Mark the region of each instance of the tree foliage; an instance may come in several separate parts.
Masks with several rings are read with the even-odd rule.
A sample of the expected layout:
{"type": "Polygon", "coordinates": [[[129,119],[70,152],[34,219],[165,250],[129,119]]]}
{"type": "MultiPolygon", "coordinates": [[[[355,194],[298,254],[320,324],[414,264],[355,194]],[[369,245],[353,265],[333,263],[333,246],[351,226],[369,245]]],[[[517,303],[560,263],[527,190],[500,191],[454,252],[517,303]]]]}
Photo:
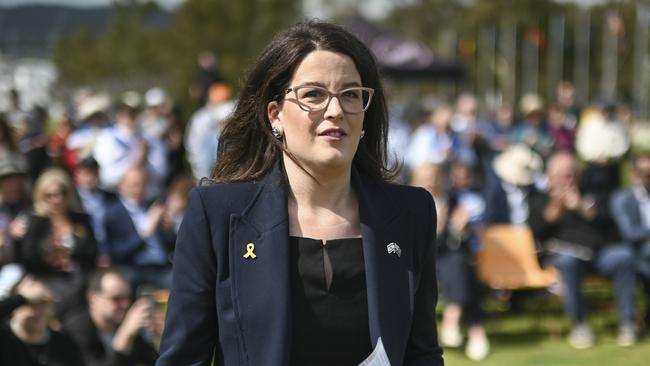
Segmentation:
{"type": "Polygon", "coordinates": [[[150,29],[143,26],[145,18],[157,7],[152,3],[128,2],[115,6],[115,15],[107,32],[95,36],[85,29],[60,38],[54,53],[54,62],[58,66],[62,80],[66,83],[74,85],[91,85],[109,82],[131,87],[134,80],[140,80],[143,88],[155,85],[165,86],[181,104],[189,107],[190,103],[187,91],[197,69],[197,55],[202,51],[208,50],[217,53],[221,73],[237,87],[237,83],[256,55],[277,31],[293,23],[298,17],[300,9],[299,0],[240,0],[236,1],[188,0],[174,13],[172,23],[164,29],[150,29]]]}

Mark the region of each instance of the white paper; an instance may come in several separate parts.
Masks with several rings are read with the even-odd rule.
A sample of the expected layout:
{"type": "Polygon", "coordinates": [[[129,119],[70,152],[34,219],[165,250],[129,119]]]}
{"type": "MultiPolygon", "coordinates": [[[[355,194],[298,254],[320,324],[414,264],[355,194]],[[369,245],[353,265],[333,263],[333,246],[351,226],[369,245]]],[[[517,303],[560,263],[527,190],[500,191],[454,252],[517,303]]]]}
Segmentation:
{"type": "Polygon", "coordinates": [[[358,366],[390,366],[390,363],[383,345],[381,338],[379,338],[376,346],[372,353],[358,366]]]}

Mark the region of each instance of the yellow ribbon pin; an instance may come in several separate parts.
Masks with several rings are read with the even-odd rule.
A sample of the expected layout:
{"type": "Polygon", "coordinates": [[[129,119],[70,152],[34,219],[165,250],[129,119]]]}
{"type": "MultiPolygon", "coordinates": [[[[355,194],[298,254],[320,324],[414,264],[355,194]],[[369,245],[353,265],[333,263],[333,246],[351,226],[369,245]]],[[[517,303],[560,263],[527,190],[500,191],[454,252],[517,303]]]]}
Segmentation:
{"type": "Polygon", "coordinates": [[[255,253],[254,254],[255,245],[252,243],[248,243],[246,247],[247,252],[243,255],[244,258],[249,259],[254,259],[257,257],[255,253]]]}

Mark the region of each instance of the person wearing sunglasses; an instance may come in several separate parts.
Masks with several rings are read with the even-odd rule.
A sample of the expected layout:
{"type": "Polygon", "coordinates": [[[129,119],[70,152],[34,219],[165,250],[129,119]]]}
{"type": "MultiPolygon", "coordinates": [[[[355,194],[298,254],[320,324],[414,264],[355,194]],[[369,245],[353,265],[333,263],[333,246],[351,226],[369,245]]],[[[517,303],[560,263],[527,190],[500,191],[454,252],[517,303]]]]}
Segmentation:
{"type": "Polygon", "coordinates": [[[393,365],[443,365],[442,352],[437,340],[435,314],[437,296],[435,266],[436,211],[431,195],[423,189],[390,184],[397,171],[387,166],[387,107],[374,56],[362,42],[339,26],[313,21],[300,23],[276,35],[253,66],[233,112],[222,129],[213,176],[190,193],[187,211],[179,232],[175,251],[172,287],[158,365],[226,365],[357,365],[365,361],[393,365]]]}
{"type": "Polygon", "coordinates": [[[17,246],[18,262],[28,271],[41,276],[60,299],[54,305],[56,318],[62,322],[77,307],[84,303],[84,290],[86,278],[97,262],[97,244],[94,236],[90,217],[81,211],[76,192],[68,174],[57,168],[52,168],[42,173],[35,183],[33,193],[33,212],[26,218],[27,224],[25,234],[17,246]]]}

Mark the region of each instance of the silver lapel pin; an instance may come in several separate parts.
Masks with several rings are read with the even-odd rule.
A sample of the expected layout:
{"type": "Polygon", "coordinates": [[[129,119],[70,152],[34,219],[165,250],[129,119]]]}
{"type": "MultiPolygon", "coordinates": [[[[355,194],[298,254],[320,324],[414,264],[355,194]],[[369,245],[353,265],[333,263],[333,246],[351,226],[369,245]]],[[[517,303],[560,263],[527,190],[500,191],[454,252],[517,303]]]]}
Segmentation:
{"type": "Polygon", "coordinates": [[[394,242],[392,242],[387,245],[387,252],[390,254],[395,254],[399,257],[401,257],[401,248],[394,242]]]}

